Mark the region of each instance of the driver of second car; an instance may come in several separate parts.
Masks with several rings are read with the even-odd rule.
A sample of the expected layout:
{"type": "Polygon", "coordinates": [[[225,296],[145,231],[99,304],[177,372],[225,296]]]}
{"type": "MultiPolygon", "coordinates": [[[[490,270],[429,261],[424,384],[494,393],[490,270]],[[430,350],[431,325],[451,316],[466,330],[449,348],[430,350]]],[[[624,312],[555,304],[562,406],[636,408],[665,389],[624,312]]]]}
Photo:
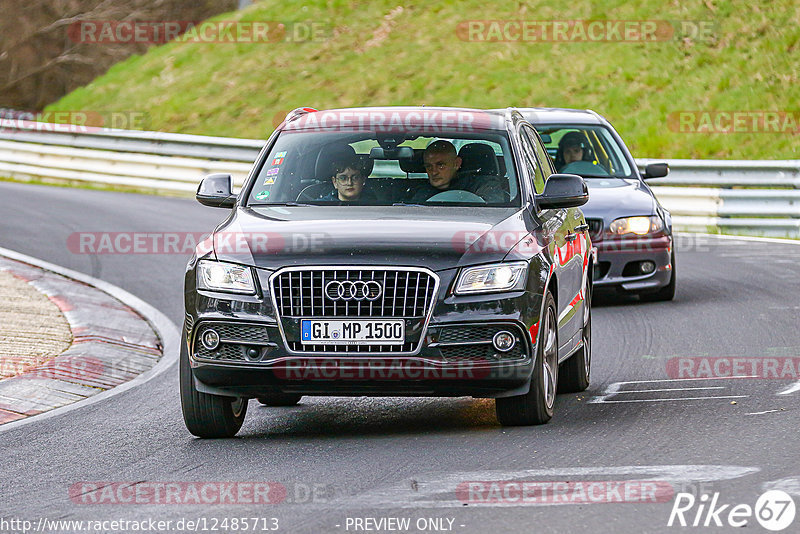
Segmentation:
{"type": "Polygon", "coordinates": [[[581,132],[573,131],[564,135],[559,142],[557,154],[555,163],[556,167],[559,171],[571,163],[583,160],[585,151],[587,145],[585,137],[581,132]]]}
{"type": "Polygon", "coordinates": [[[497,186],[496,182],[488,178],[473,175],[469,176],[459,176],[458,172],[462,165],[462,158],[458,157],[456,150],[453,144],[445,140],[438,140],[430,144],[425,150],[423,156],[424,167],[428,177],[428,182],[414,192],[409,202],[424,202],[439,193],[450,190],[463,190],[476,194],[488,203],[500,203],[508,201],[501,188],[497,186]]]}

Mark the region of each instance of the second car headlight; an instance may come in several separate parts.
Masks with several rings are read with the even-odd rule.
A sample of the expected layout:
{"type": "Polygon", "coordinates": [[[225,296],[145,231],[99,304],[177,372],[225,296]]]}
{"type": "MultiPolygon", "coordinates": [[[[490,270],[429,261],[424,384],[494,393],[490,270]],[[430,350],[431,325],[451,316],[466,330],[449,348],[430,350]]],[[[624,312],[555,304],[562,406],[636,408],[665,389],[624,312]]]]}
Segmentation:
{"type": "Polygon", "coordinates": [[[660,217],[656,216],[637,216],[617,219],[610,224],[609,230],[612,235],[620,235],[632,234],[642,236],[655,233],[663,229],[663,223],[660,217]]]}
{"type": "Polygon", "coordinates": [[[466,294],[497,291],[503,291],[515,289],[524,284],[524,274],[527,268],[527,262],[509,262],[477,267],[467,268],[461,274],[455,290],[456,294],[466,294]]]}
{"type": "Polygon", "coordinates": [[[201,260],[197,266],[198,287],[202,289],[225,291],[247,294],[255,294],[255,289],[252,273],[250,267],[229,263],[206,260],[201,260]]]}

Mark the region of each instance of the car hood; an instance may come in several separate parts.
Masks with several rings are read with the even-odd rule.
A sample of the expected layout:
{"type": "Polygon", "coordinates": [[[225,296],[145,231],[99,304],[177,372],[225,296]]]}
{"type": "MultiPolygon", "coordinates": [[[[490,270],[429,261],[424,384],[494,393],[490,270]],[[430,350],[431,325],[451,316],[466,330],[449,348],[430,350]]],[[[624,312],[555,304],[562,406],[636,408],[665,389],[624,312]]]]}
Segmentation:
{"type": "Polygon", "coordinates": [[[421,266],[437,270],[502,260],[513,245],[527,235],[524,210],[517,208],[471,208],[396,206],[375,206],[320,207],[308,206],[274,207],[261,206],[238,208],[215,232],[213,246],[218,259],[272,270],[291,265],[336,265],[359,264],[421,266]]]}
{"type": "Polygon", "coordinates": [[[614,178],[585,178],[589,191],[589,201],[581,208],[587,218],[605,219],[606,223],[620,217],[656,214],[654,197],[648,188],[638,180],[614,178]]]}

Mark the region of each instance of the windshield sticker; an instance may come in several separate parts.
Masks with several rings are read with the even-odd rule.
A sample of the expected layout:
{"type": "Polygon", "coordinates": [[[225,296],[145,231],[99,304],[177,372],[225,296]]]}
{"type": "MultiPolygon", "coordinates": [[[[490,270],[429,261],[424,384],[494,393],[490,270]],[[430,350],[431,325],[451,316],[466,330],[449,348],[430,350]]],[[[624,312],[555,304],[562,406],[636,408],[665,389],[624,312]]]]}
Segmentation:
{"type": "Polygon", "coordinates": [[[255,195],[256,200],[266,200],[270,195],[270,191],[268,190],[263,190],[255,195]]]}
{"type": "Polygon", "coordinates": [[[273,177],[267,176],[269,177],[266,177],[263,183],[263,185],[272,185],[275,183],[275,179],[273,177]]]}
{"type": "Polygon", "coordinates": [[[275,168],[271,168],[266,171],[266,176],[274,176],[278,174],[280,170],[278,167],[273,167],[275,168]]]}
{"type": "Polygon", "coordinates": [[[286,155],[286,151],[281,151],[276,154],[271,164],[271,165],[275,166],[280,165],[282,164],[286,155]]]}

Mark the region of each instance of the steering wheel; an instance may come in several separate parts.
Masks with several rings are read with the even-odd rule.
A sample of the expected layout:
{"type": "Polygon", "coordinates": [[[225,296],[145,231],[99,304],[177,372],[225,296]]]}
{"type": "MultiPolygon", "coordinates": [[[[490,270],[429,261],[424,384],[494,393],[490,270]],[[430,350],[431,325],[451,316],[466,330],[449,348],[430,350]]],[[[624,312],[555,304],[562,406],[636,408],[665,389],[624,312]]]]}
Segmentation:
{"type": "Polygon", "coordinates": [[[315,201],[319,200],[324,196],[332,191],[334,188],[330,181],[326,182],[316,183],[305,187],[301,190],[296,199],[297,202],[308,201],[315,201]]]}
{"type": "Polygon", "coordinates": [[[474,193],[463,190],[451,190],[438,193],[427,199],[427,201],[440,202],[459,202],[482,203],[486,203],[485,199],[474,193]]]}
{"type": "Polygon", "coordinates": [[[579,175],[584,174],[600,176],[611,176],[603,167],[588,161],[581,161],[572,162],[563,167],[559,172],[567,174],[577,174],[579,175]]]}

